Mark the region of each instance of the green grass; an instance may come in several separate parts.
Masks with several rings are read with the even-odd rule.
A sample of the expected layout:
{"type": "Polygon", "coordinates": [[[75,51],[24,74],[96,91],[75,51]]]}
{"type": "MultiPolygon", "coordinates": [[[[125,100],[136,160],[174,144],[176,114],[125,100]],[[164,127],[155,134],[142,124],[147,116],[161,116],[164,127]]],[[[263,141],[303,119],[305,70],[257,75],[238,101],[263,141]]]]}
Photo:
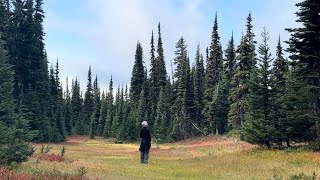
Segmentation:
{"type": "MultiPolygon", "coordinates": [[[[40,154],[41,145],[34,144],[36,151],[34,157],[19,167],[18,171],[28,172],[33,174],[58,173],[77,174],[82,167],[86,172],[85,175],[91,179],[194,179],[288,179],[292,178],[292,176],[301,174],[311,176],[314,172],[319,178],[320,172],[320,153],[310,152],[298,150],[287,151],[271,150],[263,150],[251,145],[231,138],[223,137],[205,137],[205,138],[170,144],[159,144],[157,149],[156,144],[150,151],[150,161],[147,165],[139,163],[139,158],[138,144],[113,144],[112,140],[97,139],[91,140],[83,138],[70,138],[70,144],[65,143],[65,162],[50,162],[42,160],[37,160],[35,157],[40,154]]],[[[54,153],[59,154],[63,145],[52,145],[53,147],[49,153],[54,153]]]]}

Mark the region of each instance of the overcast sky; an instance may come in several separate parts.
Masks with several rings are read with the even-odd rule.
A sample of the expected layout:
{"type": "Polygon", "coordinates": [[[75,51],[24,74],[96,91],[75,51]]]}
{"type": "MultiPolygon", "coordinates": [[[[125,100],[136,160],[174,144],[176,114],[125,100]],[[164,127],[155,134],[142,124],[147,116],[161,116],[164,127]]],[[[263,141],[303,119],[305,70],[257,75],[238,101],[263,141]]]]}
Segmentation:
{"type": "Polygon", "coordinates": [[[270,32],[270,44],[273,56],[279,34],[282,40],[287,40],[290,36],[284,29],[288,27],[295,27],[295,13],[297,9],[294,5],[300,0],[76,0],[46,0],[44,6],[46,18],[44,24],[46,49],[48,54],[49,62],[54,62],[59,58],[61,79],[64,83],[67,76],[71,79],[77,77],[81,82],[83,89],[86,84],[89,64],[92,68],[93,76],[97,74],[101,88],[106,88],[112,74],[115,85],[130,84],[131,73],[137,41],[143,45],[145,66],[149,69],[149,57],[151,31],[154,30],[157,40],[157,23],[161,22],[165,59],[168,72],[171,72],[170,63],[174,57],[175,44],[182,35],[186,40],[191,61],[193,62],[196,46],[200,43],[202,54],[210,43],[213,22],[215,13],[218,13],[219,32],[224,50],[233,30],[237,47],[242,34],[245,30],[246,18],[250,10],[253,18],[253,26],[257,41],[260,42],[260,33],[263,26],[267,27],[270,32]]]}

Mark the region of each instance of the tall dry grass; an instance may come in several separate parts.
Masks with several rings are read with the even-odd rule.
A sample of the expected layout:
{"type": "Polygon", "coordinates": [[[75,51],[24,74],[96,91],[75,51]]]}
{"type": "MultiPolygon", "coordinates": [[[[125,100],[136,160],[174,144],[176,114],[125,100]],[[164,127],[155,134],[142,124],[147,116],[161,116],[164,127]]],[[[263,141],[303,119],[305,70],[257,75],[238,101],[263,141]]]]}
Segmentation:
{"type": "Polygon", "coordinates": [[[139,157],[138,144],[114,144],[112,140],[97,139],[91,140],[84,137],[76,137],[70,138],[66,144],[56,145],[51,144],[52,148],[49,153],[59,154],[63,146],[66,148],[63,162],[51,162],[35,158],[40,154],[41,144],[34,144],[36,151],[34,157],[27,162],[22,164],[18,171],[26,172],[36,175],[50,173],[72,174],[77,175],[81,169],[83,174],[91,179],[198,179],[289,179],[296,175],[312,175],[314,172],[319,178],[320,172],[320,153],[309,152],[296,150],[289,151],[269,150],[260,149],[247,143],[230,138],[212,136],[178,143],[153,145],[150,154],[150,161],[147,165],[139,163],[139,157]]]}

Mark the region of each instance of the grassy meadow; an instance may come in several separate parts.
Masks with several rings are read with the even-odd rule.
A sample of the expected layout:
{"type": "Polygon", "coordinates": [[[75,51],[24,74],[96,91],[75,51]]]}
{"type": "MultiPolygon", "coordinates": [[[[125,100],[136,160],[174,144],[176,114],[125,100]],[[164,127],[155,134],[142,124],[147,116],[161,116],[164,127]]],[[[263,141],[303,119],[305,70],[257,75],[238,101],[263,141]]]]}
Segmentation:
{"type": "Polygon", "coordinates": [[[35,155],[16,169],[17,171],[28,173],[38,176],[40,174],[81,174],[82,177],[86,177],[92,179],[186,179],[291,179],[295,178],[299,179],[307,179],[315,173],[318,179],[320,174],[320,153],[310,152],[298,149],[292,150],[263,150],[244,142],[232,138],[212,136],[170,144],[152,144],[149,164],[139,164],[139,158],[138,143],[134,144],[114,144],[114,140],[96,139],[89,139],[85,137],[72,137],[64,144],[49,144],[50,150],[47,154],[60,154],[63,146],[65,147],[64,162],[50,161],[40,158],[41,149],[45,144],[34,144],[35,150],[35,155]]]}

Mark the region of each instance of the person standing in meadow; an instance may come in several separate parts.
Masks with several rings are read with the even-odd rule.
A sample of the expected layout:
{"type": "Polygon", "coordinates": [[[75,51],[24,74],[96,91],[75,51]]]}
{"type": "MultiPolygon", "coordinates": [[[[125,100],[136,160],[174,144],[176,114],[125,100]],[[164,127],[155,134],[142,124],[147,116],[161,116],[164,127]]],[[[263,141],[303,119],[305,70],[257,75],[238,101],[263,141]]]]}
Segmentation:
{"type": "Polygon", "coordinates": [[[140,160],[142,160],[139,162],[147,164],[148,163],[150,147],[151,147],[151,134],[149,128],[148,130],[148,125],[147,121],[143,121],[142,124],[141,122],[142,128],[140,132],[141,143],[140,144],[139,151],[141,152],[141,156],[140,160]]]}

